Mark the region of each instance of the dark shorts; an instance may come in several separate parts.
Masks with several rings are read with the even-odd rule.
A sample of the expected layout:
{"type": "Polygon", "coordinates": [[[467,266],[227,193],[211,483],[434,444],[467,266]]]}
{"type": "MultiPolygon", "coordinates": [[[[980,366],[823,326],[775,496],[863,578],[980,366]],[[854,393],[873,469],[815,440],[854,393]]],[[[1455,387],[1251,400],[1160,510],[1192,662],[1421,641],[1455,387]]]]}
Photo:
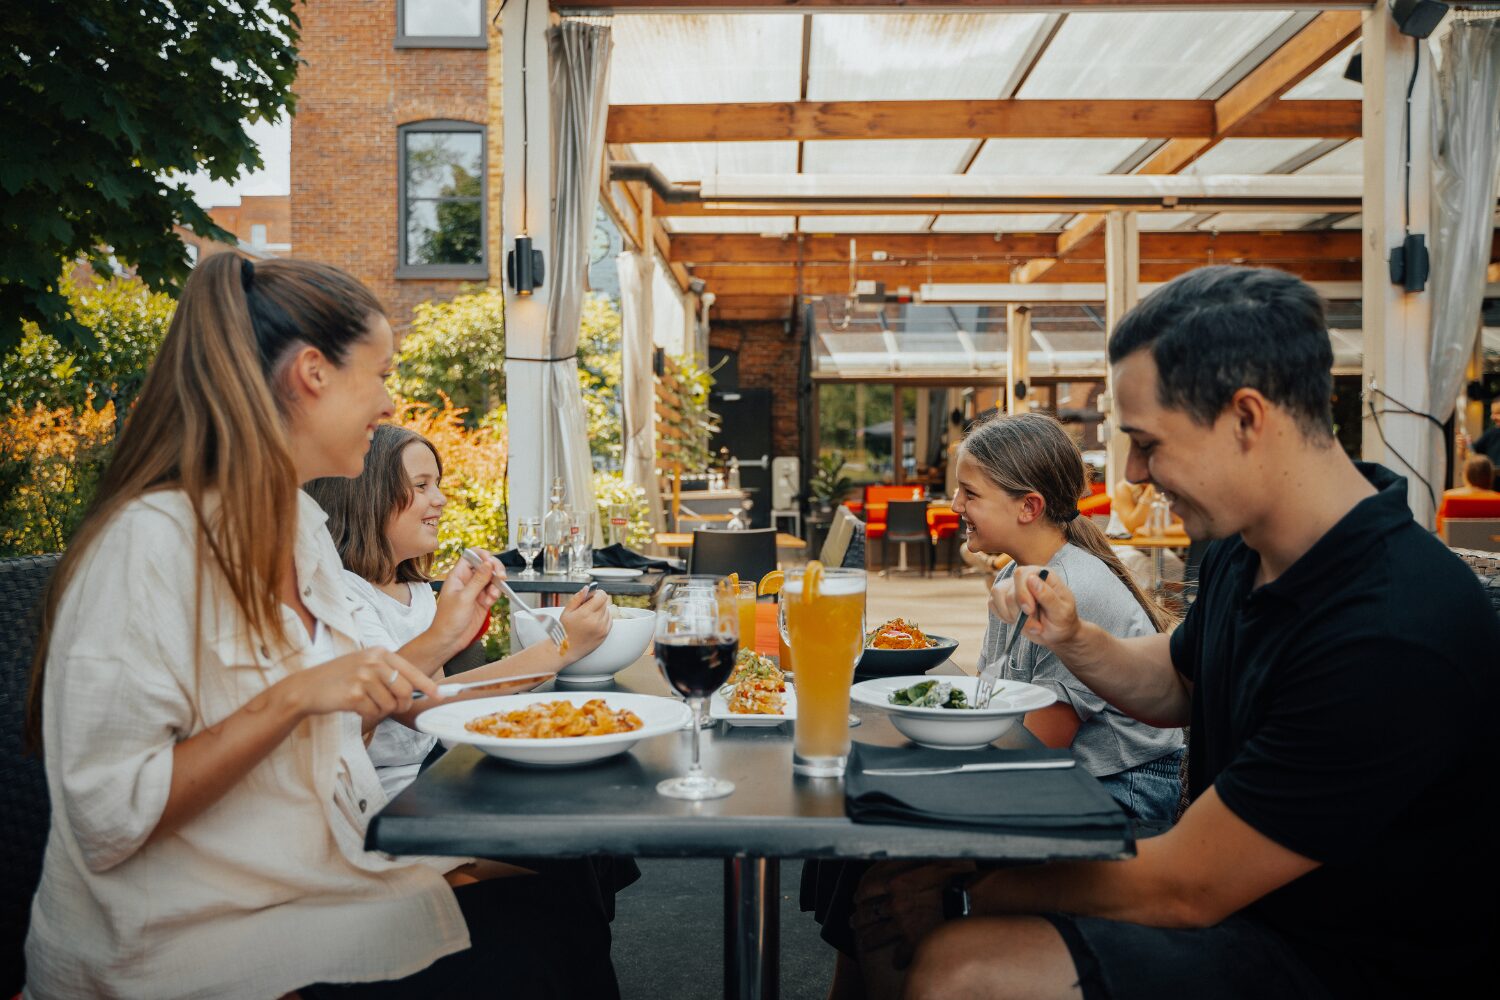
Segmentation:
{"type": "Polygon", "coordinates": [[[1099,918],[1046,914],[1067,945],[1078,974],[1084,1000],[1162,1000],[1166,998],[1191,998],[1195,1000],[1329,1000],[1331,995],[1280,935],[1255,919],[1240,913],[1210,928],[1185,930],[1156,928],[1099,918]]]}

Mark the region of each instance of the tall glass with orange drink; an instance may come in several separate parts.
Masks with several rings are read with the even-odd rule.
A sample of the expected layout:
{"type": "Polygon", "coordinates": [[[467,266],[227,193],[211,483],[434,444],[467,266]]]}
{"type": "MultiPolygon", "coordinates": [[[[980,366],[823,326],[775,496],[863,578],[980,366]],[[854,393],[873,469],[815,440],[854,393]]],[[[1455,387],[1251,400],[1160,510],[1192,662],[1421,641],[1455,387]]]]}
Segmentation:
{"type": "Polygon", "coordinates": [[[849,697],[854,671],[863,647],[866,582],[865,570],[824,568],[814,561],[802,570],[788,570],[781,597],[788,644],[794,661],[797,716],[794,729],[793,768],[796,773],[814,776],[842,776],[851,744],[848,728],[849,697]]]}
{"type": "Polygon", "coordinates": [[[742,581],[737,584],[737,604],[739,624],[739,649],[755,650],[756,638],[756,618],[757,586],[755,582],[746,582],[742,581]]]}

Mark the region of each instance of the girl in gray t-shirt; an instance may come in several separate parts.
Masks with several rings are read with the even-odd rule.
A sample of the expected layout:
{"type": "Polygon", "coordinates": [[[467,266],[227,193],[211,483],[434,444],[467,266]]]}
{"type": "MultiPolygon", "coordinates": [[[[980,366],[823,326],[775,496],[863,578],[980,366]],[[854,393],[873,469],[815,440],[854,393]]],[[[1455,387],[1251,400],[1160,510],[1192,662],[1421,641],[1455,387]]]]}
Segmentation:
{"type": "MultiPolygon", "coordinates": [[[[971,428],[959,450],[954,508],[969,525],[968,545],[972,551],[1009,556],[1014,561],[997,576],[995,585],[1007,585],[1016,564],[1044,565],[1062,577],[1076,597],[1079,616],[1123,638],[1171,629],[1172,617],[1140,591],[1098,527],[1078,512],[1077,501],[1088,493],[1086,468],[1076,446],[1056,420],[1038,413],[994,417],[971,428]]],[[[1051,651],[1021,639],[1005,678],[1045,686],[1059,697],[1052,707],[1026,715],[1025,724],[1046,746],[1071,748],[1081,765],[1098,777],[1127,812],[1146,822],[1170,822],[1175,816],[1184,743],[1180,729],[1160,730],[1128,717],[1108,704],[1071,673],[1051,651]]],[[[1000,657],[1010,636],[1010,626],[991,612],[980,660],[982,666],[1000,657]]]]}

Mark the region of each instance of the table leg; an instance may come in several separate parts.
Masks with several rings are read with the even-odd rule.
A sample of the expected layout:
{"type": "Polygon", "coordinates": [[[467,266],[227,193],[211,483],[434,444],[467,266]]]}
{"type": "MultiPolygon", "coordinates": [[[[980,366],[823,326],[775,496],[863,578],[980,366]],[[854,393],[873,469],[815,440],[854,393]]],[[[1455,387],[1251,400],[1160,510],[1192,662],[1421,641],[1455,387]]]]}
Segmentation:
{"type": "Polygon", "coordinates": [[[753,856],[725,858],[724,911],[724,995],[727,1000],[778,1000],[779,994],[779,859],[753,856]]]}

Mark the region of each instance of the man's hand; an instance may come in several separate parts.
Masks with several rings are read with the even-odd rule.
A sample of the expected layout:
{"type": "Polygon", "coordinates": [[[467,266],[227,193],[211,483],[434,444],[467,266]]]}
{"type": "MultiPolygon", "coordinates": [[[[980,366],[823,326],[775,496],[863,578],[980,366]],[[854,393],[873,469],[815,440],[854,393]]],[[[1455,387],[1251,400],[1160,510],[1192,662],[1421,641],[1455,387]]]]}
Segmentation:
{"type": "Polygon", "coordinates": [[[1074,597],[1066,585],[1053,574],[1044,580],[1039,576],[1043,567],[1018,566],[1010,577],[997,582],[991,589],[990,607],[1003,621],[1014,624],[1022,611],[1029,616],[1022,632],[1031,641],[1055,650],[1077,640],[1082,624],[1078,616],[1074,597]]]}
{"type": "Polygon", "coordinates": [[[871,869],[861,881],[855,896],[855,911],[851,919],[861,955],[867,957],[888,950],[893,968],[902,969],[909,965],[918,943],[944,921],[943,894],[954,878],[974,873],[975,864],[965,861],[944,862],[903,862],[878,864],[871,869]]]}

